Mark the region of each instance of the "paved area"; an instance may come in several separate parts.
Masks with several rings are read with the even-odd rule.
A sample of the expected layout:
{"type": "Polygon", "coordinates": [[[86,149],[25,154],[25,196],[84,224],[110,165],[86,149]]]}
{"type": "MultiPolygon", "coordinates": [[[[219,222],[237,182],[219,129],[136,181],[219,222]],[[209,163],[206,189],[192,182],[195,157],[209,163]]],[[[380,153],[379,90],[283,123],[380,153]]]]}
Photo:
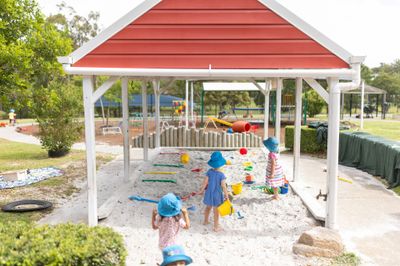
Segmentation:
{"type": "MultiPolygon", "coordinates": [[[[14,127],[5,127],[0,127],[0,137],[7,140],[25,143],[31,144],[40,145],[39,139],[33,136],[20,133],[16,132],[14,127]]],[[[110,145],[103,143],[96,142],[96,152],[107,153],[117,155],[123,154],[123,147],[119,145],[110,145]]],[[[81,150],[87,150],[84,142],[79,143],[75,143],[72,147],[72,149],[81,150]]],[[[21,124],[20,126],[29,125],[27,124],[21,124]]]]}
{"type": "MultiPolygon", "coordinates": [[[[400,241],[400,197],[396,195],[391,191],[386,189],[384,185],[374,177],[357,169],[343,166],[339,166],[339,177],[343,178],[352,182],[339,181],[338,192],[338,228],[344,240],[347,250],[354,252],[362,258],[364,265],[400,265],[400,253],[397,248],[400,241]]],[[[320,198],[317,202],[315,197],[321,189],[322,193],[326,193],[326,160],[307,156],[302,156],[300,163],[300,180],[298,183],[308,192],[321,208],[325,209],[325,202],[320,198]]],[[[290,155],[282,155],[282,163],[290,179],[291,177],[293,157],[290,155]]]]}

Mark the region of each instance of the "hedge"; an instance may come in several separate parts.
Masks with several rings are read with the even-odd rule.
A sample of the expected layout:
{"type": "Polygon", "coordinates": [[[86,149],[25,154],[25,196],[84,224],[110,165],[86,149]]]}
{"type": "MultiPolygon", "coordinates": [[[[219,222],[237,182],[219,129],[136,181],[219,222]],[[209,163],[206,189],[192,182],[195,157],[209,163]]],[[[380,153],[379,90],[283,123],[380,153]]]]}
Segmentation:
{"type": "Polygon", "coordinates": [[[61,224],[53,226],[46,225],[42,226],[36,226],[29,223],[17,222],[15,223],[0,223],[0,265],[125,265],[126,251],[122,236],[115,232],[110,228],[97,226],[92,228],[82,224],[61,224]]]}
{"type": "MultiPolygon", "coordinates": [[[[318,144],[317,141],[317,130],[313,128],[309,128],[305,126],[302,126],[301,129],[301,149],[300,147],[301,152],[308,153],[317,153],[326,151],[326,144],[318,144]]],[[[291,150],[293,149],[294,141],[294,126],[286,126],[285,129],[285,146],[286,148],[291,150]]]]}

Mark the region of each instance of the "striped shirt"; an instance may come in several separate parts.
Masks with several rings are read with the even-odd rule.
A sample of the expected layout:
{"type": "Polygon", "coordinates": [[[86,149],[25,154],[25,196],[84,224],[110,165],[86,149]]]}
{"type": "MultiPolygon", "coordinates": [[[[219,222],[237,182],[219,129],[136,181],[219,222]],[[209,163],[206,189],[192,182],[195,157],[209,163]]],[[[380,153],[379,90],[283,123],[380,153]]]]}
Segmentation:
{"type": "Polygon", "coordinates": [[[268,162],[266,172],[266,184],[270,186],[271,187],[279,187],[284,185],[284,178],[283,169],[279,161],[279,154],[274,153],[270,152],[268,156],[268,162]],[[274,174],[272,177],[272,162],[275,161],[275,167],[274,174]]]}

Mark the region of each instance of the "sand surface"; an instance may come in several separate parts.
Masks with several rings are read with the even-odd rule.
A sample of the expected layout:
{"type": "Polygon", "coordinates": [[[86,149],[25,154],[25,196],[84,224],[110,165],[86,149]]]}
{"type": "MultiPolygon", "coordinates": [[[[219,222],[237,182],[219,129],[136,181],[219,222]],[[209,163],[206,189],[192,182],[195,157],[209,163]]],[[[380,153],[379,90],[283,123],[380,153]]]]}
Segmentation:
{"type": "MultiPolygon", "coordinates": [[[[202,196],[195,196],[184,202],[185,207],[196,206],[196,211],[190,212],[191,226],[190,230],[181,230],[177,242],[185,247],[187,253],[194,259],[193,265],[325,265],[326,261],[297,256],[292,253],[293,243],[297,240],[301,233],[317,225],[315,221],[309,214],[299,198],[291,193],[283,196],[280,201],[272,201],[269,195],[257,190],[251,190],[251,186],[244,186],[241,194],[234,197],[233,201],[234,207],[245,217],[241,219],[235,214],[221,218],[221,224],[225,231],[215,233],[211,224],[206,226],[202,225],[205,206],[202,202],[202,196]]],[[[130,195],[134,195],[157,200],[166,193],[173,192],[178,195],[184,196],[194,191],[198,191],[203,180],[204,174],[209,168],[207,162],[211,153],[207,151],[188,151],[191,158],[190,163],[183,168],[153,167],[152,163],[179,164],[179,155],[159,155],[151,162],[143,163],[133,175],[135,176],[120,193],[120,200],[109,218],[100,224],[110,226],[124,235],[129,254],[126,265],[155,265],[162,262],[161,252],[158,248],[158,232],[151,228],[151,212],[156,205],[151,203],[132,201],[126,198],[130,195]],[[177,184],[165,183],[143,183],[141,178],[177,179],[177,184]],[[144,175],[145,171],[172,171],[178,173],[173,175],[144,175]],[[199,173],[194,173],[190,170],[197,168],[204,170],[199,173]]],[[[255,176],[256,185],[264,185],[264,180],[266,163],[263,151],[259,149],[254,149],[244,156],[240,155],[238,151],[229,151],[223,152],[224,157],[232,161],[232,165],[224,167],[227,183],[231,184],[244,181],[246,173],[243,162],[252,162],[254,169],[250,173],[255,176]]]]}

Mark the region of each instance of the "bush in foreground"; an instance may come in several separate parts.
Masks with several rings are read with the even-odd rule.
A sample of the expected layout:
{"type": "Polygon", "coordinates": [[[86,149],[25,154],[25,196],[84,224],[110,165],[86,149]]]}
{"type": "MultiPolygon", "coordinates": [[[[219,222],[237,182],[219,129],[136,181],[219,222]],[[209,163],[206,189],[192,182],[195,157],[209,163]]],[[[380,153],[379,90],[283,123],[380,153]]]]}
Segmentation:
{"type": "Polygon", "coordinates": [[[31,224],[18,222],[19,223],[0,223],[0,265],[125,265],[126,251],[122,236],[115,232],[110,228],[97,226],[92,228],[82,224],[61,224],[53,226],[35,226],[31,224]]]}

